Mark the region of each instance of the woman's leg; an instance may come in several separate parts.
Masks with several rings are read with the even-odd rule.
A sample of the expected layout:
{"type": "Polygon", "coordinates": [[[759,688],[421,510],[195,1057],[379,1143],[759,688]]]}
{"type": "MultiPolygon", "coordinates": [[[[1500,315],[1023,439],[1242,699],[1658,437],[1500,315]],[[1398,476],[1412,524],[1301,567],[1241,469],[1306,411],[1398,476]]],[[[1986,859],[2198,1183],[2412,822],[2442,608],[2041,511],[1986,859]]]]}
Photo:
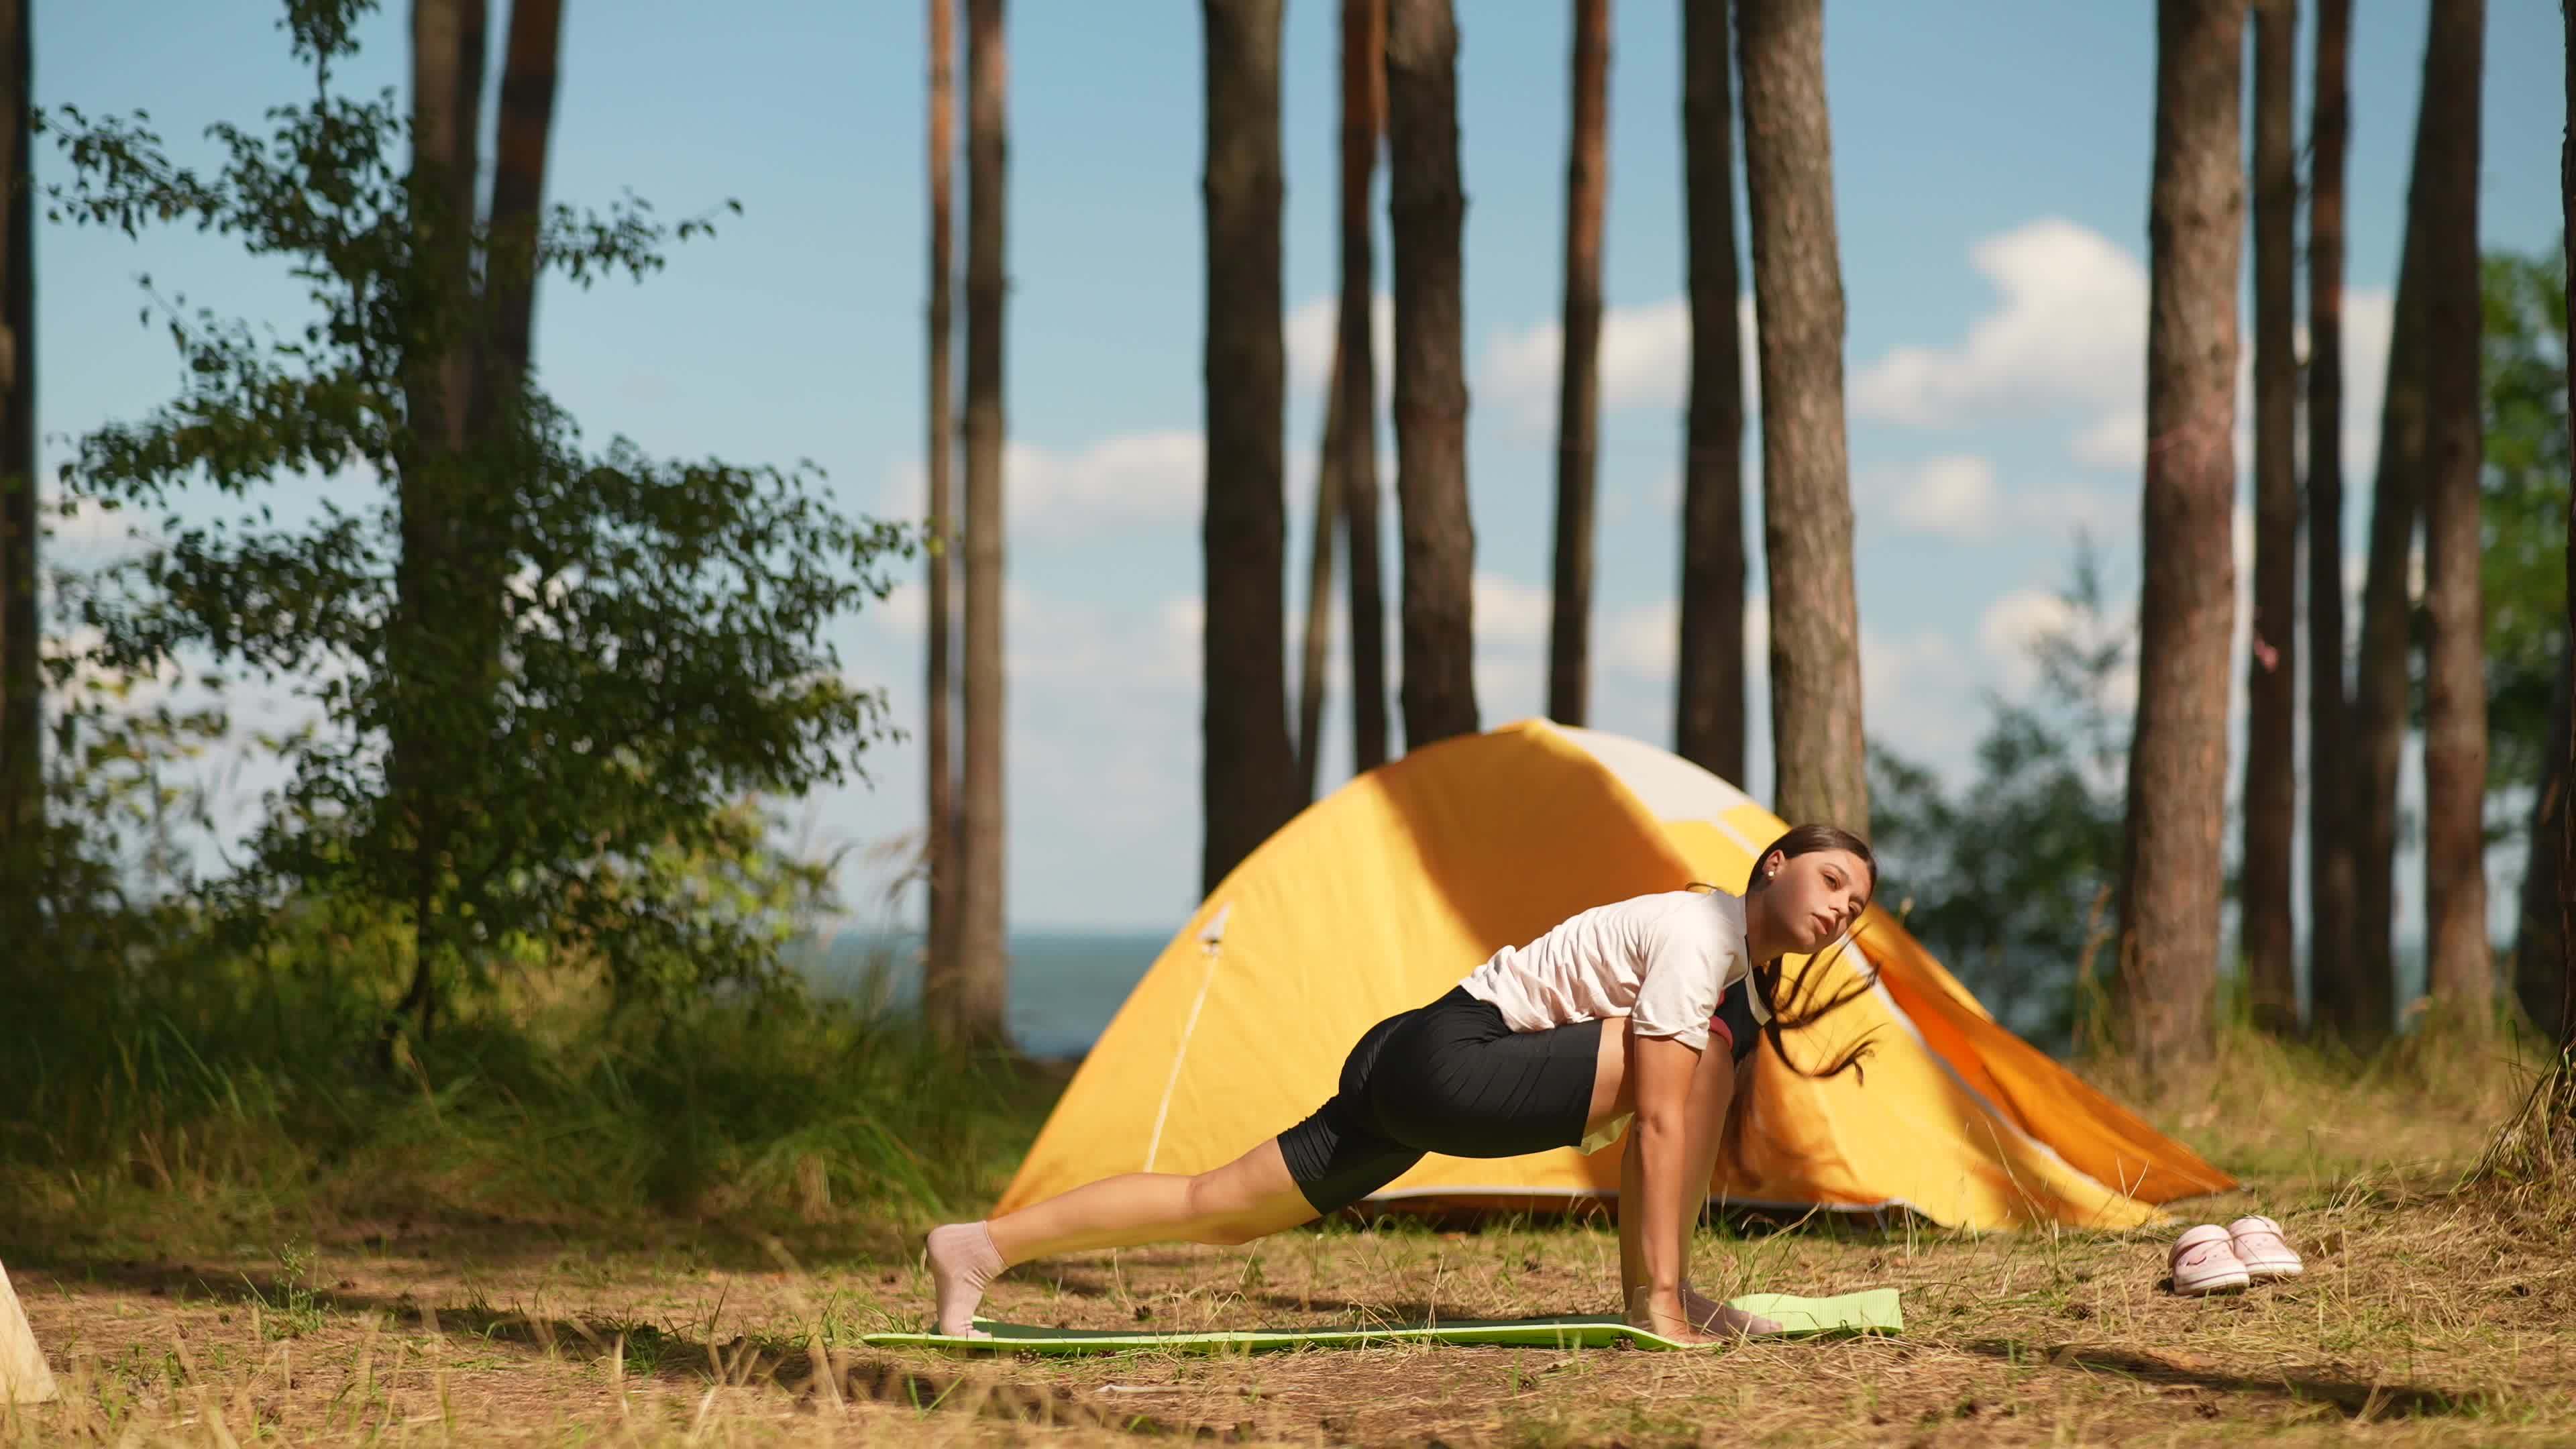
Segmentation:
{"type": "Polygon", "coordinates": [[[1290,1174],[1276,1137],[1223,1166],[1197,1175],[1129,1173],[1095,1182],[986,1222],[948,1225],[932,1232],[927,1248],[937,1289],[939,1332],[961,1336],[968,1333],[985,1285],[1009,1265],[1066,1253],[1176,1240],[1227,1245],[1247,1242],[1318,1217],[1290,1174]]]}
{"type": "Polygon", "coordinates": [[[1196,1175],[1129,1173],[1095,1182],[990,1221],[995,1247],[1009,1264],[1075,1252],[1175,1240],[1233,1246],[1309,1221],[1318,1216],[1290,1174],[1275,1136],[1225,1165],[1196,1175]]]}

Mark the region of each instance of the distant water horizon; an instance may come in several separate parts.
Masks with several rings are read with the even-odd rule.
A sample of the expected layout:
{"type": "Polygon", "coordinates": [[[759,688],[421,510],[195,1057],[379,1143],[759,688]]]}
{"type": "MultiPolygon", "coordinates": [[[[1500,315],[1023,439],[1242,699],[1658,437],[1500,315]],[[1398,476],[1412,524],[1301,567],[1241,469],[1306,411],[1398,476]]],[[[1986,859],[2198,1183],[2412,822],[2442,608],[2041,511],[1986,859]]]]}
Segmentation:
{"type": "MultiPolygon", "coordinates": [[[[1056,929],[1033,929],[1010,932],[1005,946],[1011,960],[1005,1024],[1020,1050],[1040,1058],[1077,1058],[1087,1053],[1171,938],[1171,931],[1056,929]]],[[[898,1007],[919,999],[920,932],[850,929],[838,933],[808,969],[809,980],[826,995],[870,998],[898,1007]]]]}

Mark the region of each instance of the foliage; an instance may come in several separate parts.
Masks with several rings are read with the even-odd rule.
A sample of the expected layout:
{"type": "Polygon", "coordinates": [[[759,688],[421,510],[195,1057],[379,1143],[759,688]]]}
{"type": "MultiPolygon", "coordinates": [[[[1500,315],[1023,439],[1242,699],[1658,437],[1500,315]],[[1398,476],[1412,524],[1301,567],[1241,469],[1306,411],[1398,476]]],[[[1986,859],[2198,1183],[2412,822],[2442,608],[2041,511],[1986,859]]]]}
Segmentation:
{"type": "Polygon", "coordinates": [[[2029,642],[2038,673],[2036,697],[2026,702],[1991,699],[1992,722],[1976,750],[1978,776],[1953,797],[1930,771],[1878,745],[1871,751],[1874,844],[1905,897],[1885,903],[1904,912],[1907,928],[1935,951],[2009,1025],[2042,1043],[2065,1044],[2079,1025],[2085,972],[2112,928],[2111,898],[2120,860],[2127,721],[2114,692],[2129,659],[2130,629],[2108,612],[2097,554],[2080,538],[2072,578],[2061,597],[2060,619],[2029,642]]]}
{"type": "MultiPolygon", "coordinates": [[[[183,660],[291,693],[314,710],[311,725],[264,740],[292,767],[237,871],[208,898],[254,933],[314,900],[366,902],[419,941],[454,947],[424,967],[488,986],[497,965],[570,951],[602,964],[627,995],[659,995],[772,970],[781,938],[780,897],[820,889],[819,874],[745,874],[762,858],[745,794],[796,793],[851,777],[857,753],[884,729],[882,694],[845,682],[825,629],[889,587],[881,565],[913,545],[907,530],[837,513],[812,470],[651,459],[622,439],[596,450],[533,385],[497,406],[502,423],[445,452],[411,413],[421,366],[478,326],[474,300],[455,298],[401,162],[406,126],[390,92],[365,100],[335,90],[332,63],[354,50],[355,0],[296,0],[288,27],[316,82],[312,99],[268,111],[268,129],[209,128],[223,159],[207,171],[173,163],[143,117],[95,119],[67,106],[46,117],[72,177],[49,191],[53,217],[91,226],[193,225],[282,263],[307,289],[311,320],[287,332],[224,319],[146,286],[145,320],[165,327],[185,366],[180,395],[148,417],[88,434],[65,469],[67,492],[160,513],[158,548],[64,584],[63,600],[96,647],[56,669],[149,678],[183,660]],[[279,481],[330,479],[316,519],[281,523],[270,499],[279,481]]],[[[535,267],[576,285],[656,270],[665,244],[706,231],[703,217],[668,225],[632,196],[602,213],[555,207],[541,226],[535,267]]],[[[479,228],[471,234],[473,275],[500,264],[479,228]]]]}
{"type": "MultiPolygon", "coordinates": [[[[2567,301],[2563,258],[2554,251],[2530,256],[2490,253],[2482,265],[2485,466],[2481,499],[2486,665],[2489,688],[2490,787],[2497,789],[2536,787],[2553,750],[2564,747],[2547,738],[2554,690],[2562,687],[2569,665],[2566,605],[2570,452],[2567,410],[2567,301]]],[[[2519,830],[2522,812],[2508,812],[2519,830]]]]}
{"type": "Polygon", "coordinates": [[[0,1219],[37,1240],[67,1245],[112,1220],[182,1233],[234,1222],[292,1223],[377,1213],[615,1224],[658,1214],[720,1212],[780,1224],[817,1215],[918,1219],[987,1196],[1035,1131],[1055,1084],[1004,1058],[961,1058],[936,1046],[911,1016],[810,997],[791,979],[671,1002],[615,1004],[595,971],[535,963],[433,1040],[411,1044],[395,1077],[351,1071],[369,1055],[392,990],[382,959],[410,948],[406,923],[364,900],[309,899],[284,912],[256,947],[238,948],[206,916],[173,909],[157,922],[165,937],[124,972],[49,973],[13,993],[11,1015],[21,1046],[0,1056],[0,1090],[19,1106],[0,1127],[0,1219]]]}

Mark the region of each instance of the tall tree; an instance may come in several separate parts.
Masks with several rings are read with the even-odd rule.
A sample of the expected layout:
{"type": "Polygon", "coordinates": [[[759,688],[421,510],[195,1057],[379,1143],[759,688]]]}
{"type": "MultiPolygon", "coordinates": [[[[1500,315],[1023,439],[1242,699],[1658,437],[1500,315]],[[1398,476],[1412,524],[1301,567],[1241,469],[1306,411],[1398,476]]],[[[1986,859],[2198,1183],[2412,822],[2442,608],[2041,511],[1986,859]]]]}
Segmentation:
{"type": "Polygon", "coordinates": [[[1554,566],[1547,716],[1564,724],[1583,725],[1588,713],[1589,638],[1596,488],[1603,217],[1607,191],[1606,102],[1611,27],[1610,0],[1575,0],[1562,318],[1554,566]]]}
{"type": "Polygon", "coordinates": [[[413,978],[401,1006],[424,1036],[435,1028],[442,972],[455,968],[469,936],[443,885],[455,843],[473,835],[472,817],[483,802],[469,740],[483,734],[499,640],[499,580],[491,575],[493,502],[479,487],[486,475],[465,460],[478,369],[477,308],[473,285],[479,104],[486,59],[487,15],[483,0],[413,0],[410,214],[418,258],[412,302],[424,319],[404,364],[407,434],[397,488],[402,536],[396,625],[387,652],[397,683],[390,747],[390,782],[412,832],[408,890],[416,935],[413,978]]]}
{"type": "Polygon", "coordinates": [[[2170,1079],[2214,1048],[2212,1011],[2218,949],[2234,574],[2232,552],[2234,383],[2238,353],[2237,288],[2246,216],[2241,136],[2244,0],[2159,0],[2150,239],[2151,245],[2138,703],[2129,766],[2119,927],[2118,1004],[2127,1048],[2152,1079],[2170,1079]]]}
{"type": "Polygon", "coordinates": [[[1394,277],[1394,403],[1402,557],[1401,612],[1403,675],[1400,690],[1407,750],[1479,729],[1473,670],[1473,582],[1475,539],[1466,488],[1465,424],[1468,402],[1463,352],[1463,273],[1461,238],[1465,200],[1460,184],[1455,67],[1457,34],[1451,0],[1389,0],[1385,44],[1389,157],[1389,208],[1394,277]]]}
{"type": "Polygon", "coordinates": [[[1735,239],[1733,98],[1729,56],[1732,0],[1684,0],[1682,113],[1688,286],[1692,327],[1691,371],[1686,429],[1675,739],[1677,753],[1731,781],[1745,783],[1745,555],[1742,494],[1743,384],[1738,315],[1740,284],[1735,239]]]}
{"type": "Polygon", "coordinates": [[[2561,952],[2558,917],[2561,817],[2568,801],[2571,658],[2562,527],[2570,502],[2571,442],[2567,412],[2568,320],[2563,252],[2554,248],[2530,256],[2491,252],[2482,262],[2483,483],[2481,500],[2490,807],[2527,794],[2524,862],[2514,937],[2513,985],[2528,1020],[2544,1033],[2553,1032],[2559,1011],[2561,952]]]}
{"type": "Polygon", "coordinates": [[[955,248],[953,221],[953,170],[955,151],[954,0],[928,0],[927,176],[929,204],[925,459],[929,542],[927,561],[925,717],[926,827],[924,848],[927,883],[924,978],[924,1006],[933,1020],[947,1018],[957,985],[958,865],[956,762],[954,758],[953,565],[956,536],[953,489],[957,442],[953,390],[952,324],[955,248]]]}
{"type": "MultiPolygon", "coordinates": [[[[2562,971],[2558,1039],[2560,1059],[2558,1100],[2564,1113],[2576,1120],[2576,1070],[2571,1070],[2570,1059],[2576,1056],[2576,804],[2560,810],[2561,848],[2558,888],[2560,905],[2559,932],[2562,971]]],[[[2562,4],[2563,96],[2561,182],[2562,188],[2562,259],[2566,283],[2561,296],[2576,296],[2576,8],[2562,4]]],[[[2570,485],[2566,553],[2566,595],[2571,658],[2576,658],[2576,447],[2569,453],[2570,485]]],[[[2568,419],[2576,426],[2576,359],[2570,359],[2566,371],[2568,419]]],[[[2564,778],[2576,789],[2576,729],[2565,735],[2568,750],[2564,778]]]]}
{"type": "Polygon", "coordinates": [[[1385,0],[1341,0],[1340,285],[1334,385],[1342,407],[1341,478],[1346,536],[1355,773],[1374,769],[1389,758],[1377,446],[1372,227],[1369,206],[1379,142],[1385,128],[1385,0]]]}
{"type": "Polygon", "coordinates": [[[10,134],[0,146],[0,197],[5,199],[5,227],[0,225],[0,925],[17,938],[33,923],[39,833],[43,827],[39,637],[36,584],[40,539],[34,410],[37,353],[33,299],[31,140],[31,0],[0,0],[0,120],[10,134]]]}
{"type": "Polygon", "coordinates": [[[490,444],[516,409],[531,363],[539,232],[556,96],[563,0],[512,0],[499,97],[485,289],[486,324],[480,341],[485,350],[475,403],[477,434],[490,444]]]}
{"type": "Polygon", "coordinates": [[[1293,813],[1296,774],[1287,726],[1282,585],[1285,564],[1283,475],[1282,202],[1279,77],[1282,0],[1204,0],[1206,301],[1205,346],[1205,702],[1203,891],[1209,891],[1293,813]]]}
{"type": "Polygon", "coordinates": [[[2349,826],[2350,690],[2346,675],[2347,631],[2344,605],[2342,420],[2343,300],[2351,0],[2319,0],[2315,46],[2311,133],[2307,498],[2309,715],[2310,980],[2312,1020],[2317,1029],[2348,1032],[2356,1019],[2352,920],[2355,910],[2355,854],[2349,826]]]}
{"type": "Polygon", "coordinates": [[[1823,0],[1739,0],[1736,7],[1761,400],[1765,558],[1769,595],[1771,716],[1777,779],[1772,808],[1785,819],[1827,822],[1866,832],[1868,804],[1843,381],[1845,318],[1833,198],[1830,134],[1822,55],[1823,0]]]}
{"type": "Polygon", "coordinates": [[[2295,747],[2299,503],[2296,452],[2298,360],[2295,354],[2295,221],[2297,190],[2293,109],[2296,80],[2297,0],[2263,0],[2254,7],[2253,149],[2255,554],[2247,745],[2242,790],[2244,812],[2240,923],[2254,1022],[2265,1031],[2290,1034],[2298,1027],[2291,865],[2297,807],[2295,747]]]}
{"type": "Polygon", "coordinates": [[[2515,993],[2531,1023],[2543,1033],[2551,1031],[2560,1012],[2560,994],[2566,950],[2560,908],[2566,819],[2569,803],[2570,704],[2570,682],[2564,665],[2555,689],[2548,738],[2552,754],[2533,799],[2528,824],[2526,866],[2520,891],[2512,968],[2515,993]]]}
{"type": "Polygon", "coordinates": [[[2465,1029],[2483,1029],[2491,1013],[2493,962],[2488,936],[2483,805],[2488,780],[2479,504],[2482,464],[2481,322],[2478,189],[2484,0],[2448,0],[2432,9],[2425,59],[2420,142],[2431,165],[2418,171],[2409,200],[2413,226],[2424,233],[2426,408],[2424,495],[2427,616],[2425,722],[2425,879],[2429,984],[2436,1002],[2465,1029]]]}
{"type": "MultiPolygon", "coordinates": [[[[2363,1050],[2386,1040],[2394,1029],[2395,989],[2393,938],[2395,908],[2396,788],[2401,749],[2408,721],[2409,567],[2421,506],[2426,374],[2423,356],[2423,290],[2417,258],[2422,236],[2410,217],[2402,243],[2373,481],[2371,516],[2349,731],[2349,831],[2355,863],[2351,987],[2340,1035],[2363,1050]]],[[[2424,156],[2419,123],[2415,170],[2420,176],[2424,156]]]]}
{"type": "Polygon", "coordinates": [[[1004,762],[1004,376],[1006,92],[1005,0],[966,0],[968,76],[965,440],[964,713],[956,989],[944,1031],[952,1041],[997,1042],[1004,1038],[1007,988],[1004,762]]]}
{"type": "Polygon", "coordinates": [[[1300,644],[1299,684],[1295,694],[1296,728],[1293,749],[1296,773],[1295,802],[1299,807],[1314,801],[1320,769],[1337,540],[1344,534],[1345,453],[1342,436],[1346,426],[1345,402],[1340,375],[1344,365],[1337,336],[1327,386],[1326,409],[1316,471],[1317,478],[1308,561],[1305,620],[1300,644]]]}

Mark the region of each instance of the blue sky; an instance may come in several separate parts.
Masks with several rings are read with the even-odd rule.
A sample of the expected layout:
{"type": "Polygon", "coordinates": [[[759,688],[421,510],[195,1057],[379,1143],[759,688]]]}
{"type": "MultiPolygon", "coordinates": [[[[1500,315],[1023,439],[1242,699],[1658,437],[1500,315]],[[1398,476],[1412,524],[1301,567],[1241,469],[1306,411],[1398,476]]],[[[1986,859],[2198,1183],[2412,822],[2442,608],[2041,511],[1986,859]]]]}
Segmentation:
{"type": "MultiPolygon", "coordinates": [[[[1836,0],[1826,21],[1870,735],[1958,775],[1993,692],[2023,687],[2017,641],[2049,617],[2079,523],[2103,538],[2120,593],[2134,580],[2154,13],[2146,1],[1991,0],[1975,6],[1836,0]]],[[[1015,926],[1170,926],[1192,906],[1197,878],[1201,107],[1196,8],[1181,3],[1022,1],[1011,14],[1011,914],[1015,926]]],[[[603,201],[630,187],[675,214],[738,198],[746,211],[646,285],[542,292],[536,352],[544,382],[599,442],[621,432],[658,453],[822,464],[845,503],[868,513],[918,509],[925,250],[923,5],[570,0],[551,181],[554,200],[603,201]]],[[[1538,712],[1543,674],[1570,6],[1462,4],[1460,86],[1481,708],[1488,725],[1538,712]]],[[[1614,37],[1595,724],[1668,742],[1683,360],[1677,6],[1626,0],[1614,37]]],[[[290,321],[301,302],[284,274],[189,232],[125,238],[49,228],[39,239],[41,423],[56,461],[72,437],[170,397],[179,378],[165,337],[136,325],[138,273],[223,313],[290,321]]],[[[199,128],[303,93],[268,1],[38,0],[38,102],[148,112],[183,154],[203,154],[199,128]]],[[[2345,548],[2358,553],[2424,26],[2423,0],[2357,7],[2350,215],[2352,505],[2345,548]]],[[[1285,62],[1292,549],[1302,565],[1334,264],[1334,4],[1290,3],[1285,62]]],[[[2563,73],[2558,8],[2546,0],[2490,0],[2481,203],[2485,244],[2533,251],[2556,239],[2563,73]]],[[[868,751],[872,786],[807,801],[797,818],[816,842],[853,846],[852,903],[873,910],[885,845],[920,825],[918,739],[868,751]]],[[[853,676],[886,686],[906,728],[921,719],[919,595],[910,589],[838,634],[853,676]]],[[[399,86],[405,74],[402,6],[370,23],[352,86],[399,86]]],[[[1767,793],[1771,773],[1758,693],[1749,789],[1767,793]]],[[[1348,774],[1341,690],[1327,781],[1348,774]]],[[[256,771],[230,786],[232,819],[249,809],[256,771]]]]}

